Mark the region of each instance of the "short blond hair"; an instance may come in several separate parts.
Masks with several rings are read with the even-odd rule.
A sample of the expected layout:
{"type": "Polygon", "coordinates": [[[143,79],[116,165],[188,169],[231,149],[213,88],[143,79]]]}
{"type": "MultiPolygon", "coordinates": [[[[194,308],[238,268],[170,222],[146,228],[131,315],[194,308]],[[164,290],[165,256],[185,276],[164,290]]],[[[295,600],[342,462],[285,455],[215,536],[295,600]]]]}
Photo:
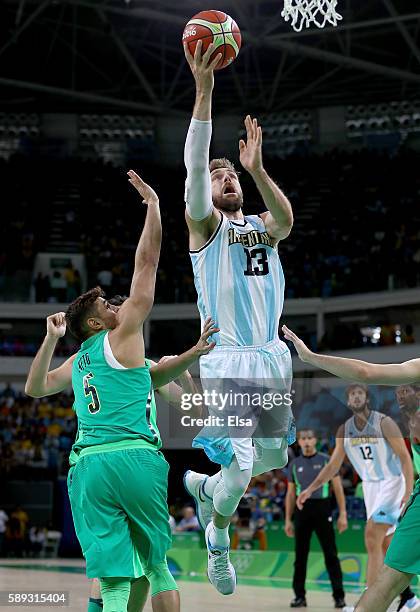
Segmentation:
{"type": "Polygon", "coordinates": [[[218,159],[213,159],[210,161],[209,168],[210,173],[214,170],[222,168],[225,168],[236,173],[239,177],[239,173],[236,169],[234,165],[229,159],[225,158],[216,158],[218,159]]]}

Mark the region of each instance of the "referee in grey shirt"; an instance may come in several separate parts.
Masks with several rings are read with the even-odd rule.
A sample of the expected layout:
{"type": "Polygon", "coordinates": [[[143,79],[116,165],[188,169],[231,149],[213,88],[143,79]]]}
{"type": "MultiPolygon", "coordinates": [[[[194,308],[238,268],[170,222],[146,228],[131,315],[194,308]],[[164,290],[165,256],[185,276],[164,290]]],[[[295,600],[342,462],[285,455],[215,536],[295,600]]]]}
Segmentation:
{"type": "MultiPolygon", "coordinates": [[[[340,563],[338,558],[331,513],[331,500],[328,483],[318,489],[306,503],[301,511],[296,506],[296,498],[314,479],[330,459],[327,455],[317,452],[316,447],[317,439],[312,429],[298,431],[298,442],[302,454],[290,462],[288,466],[288,486],[285,504],[285,531],[288,537],[295,537],[295,558],[293,584],[295,598],[290,604],[292,608],[300,608],[307,607],[305,585],[308,558],[312,533],[315,531],[323,551],[326,567],[330,578],[336,609],[345,607],[344,593],[340,563]],[[291,519],[294,513],[294,525],[291,519]]],[[[339,510],[337,526],[340,533],[347,529],[347,518],[344,492],[340,476],[336,475],[332,480],[333,487],[339,510]]]]}

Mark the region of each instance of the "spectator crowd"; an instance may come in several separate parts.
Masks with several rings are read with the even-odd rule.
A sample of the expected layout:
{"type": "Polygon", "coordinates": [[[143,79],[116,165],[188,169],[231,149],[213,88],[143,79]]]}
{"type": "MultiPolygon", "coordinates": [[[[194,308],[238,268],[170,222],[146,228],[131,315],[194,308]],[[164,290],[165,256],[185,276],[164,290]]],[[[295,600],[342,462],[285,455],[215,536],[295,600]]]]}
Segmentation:
{"type": "MultiPolygon", "coordinates": [[[[280,244],[279,250],[286,276],[286,296],[290,298],[328,296],[418,286],[420,279],[420,211],[419,207],[420,179],[417,170],[420,160],[420,153],[406,148],[394,154],[367,150],[347,152],[337,150],[322,154],[293,154],[284,159],[266,160],[267,169],[290,197],[295,215],[295,227],[289,238],[280,244]]],[[[56,194],[76,189],[78,197],[70,199],[62,221],[63,240],[71,239],[78,251],[85,254],[90,286],[100,283],[108,293],[126,293],[131,278],[133,254],[142,224],[143,211],[137,196],[127,183],[124,169],[97,161],[28,159],[17,155],[8,161],[0,160],[0,173],[5,207],[0,246],[0,286],[4,288],[3,299],[7,300],[12,290],[7,280],[13,278],[15,286],[30,279],[36,253],[49,249],[56,194]]],[[[156,302],[193,302],[196,298],[188,252],[188,243],[183,211],[184,169],[153,166],[142,162],[141,174],[159,193],[162,211],[164,234],[156,297],[156,302]]],[[[74,269],[48,276],[42,274],[33,279],[37,300],[69,301],[80,291],[80,273],[74,269]]],[[[245,212],[262,212],[261,199],[247,173],[241,175],[245,196],[245,212]]]]}
{"type": "MultiPolygon", "coordinates": [[[[28,557],[37,558],[41,556],[49,556],[50,551],[49,547],[50,539],[53,538],[59,542],[61,538],[61,533],[51,529],[51,524],[48,526],[40,526],[32,523],[28,513],[22,506],[16,505],[8,514],[5,510],[0,508],[0,557],[18,557],[16,558],[28,557]]],[[[57,554],[58,546],[54,546],[54,557],[57,554]]]]}
{"type": "Polygon", "coordinates": [[[33,399],[7,385],[0,395],[0,475],[26,478],[30,475],[33,480],[37,475],[55,477],[62,471],[66,474],[68,466],[66,461],[75,437],[77,427],[75,414],[72,408],[72,397],[64,393],[50,398],[33,399]]]}

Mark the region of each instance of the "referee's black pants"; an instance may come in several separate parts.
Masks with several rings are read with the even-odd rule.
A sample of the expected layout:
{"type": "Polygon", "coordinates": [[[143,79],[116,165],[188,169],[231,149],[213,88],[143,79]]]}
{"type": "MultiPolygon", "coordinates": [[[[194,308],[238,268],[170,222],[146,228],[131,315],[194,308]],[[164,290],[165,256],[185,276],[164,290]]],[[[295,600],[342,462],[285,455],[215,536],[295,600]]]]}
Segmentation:
{"type": "Polygon", "coordinates": [[[306,592],[305,587],[308,557],[312,532],[315,531],[323,551],[326,566],[332,586],[334,600],[344,598],[342,573],[337,551],[331,513],[331,502],[329,498],[323,499],[307,500],[302,510],[295,509],[295,556],[293,586],[296,597],[305,597],[306,592]]]}

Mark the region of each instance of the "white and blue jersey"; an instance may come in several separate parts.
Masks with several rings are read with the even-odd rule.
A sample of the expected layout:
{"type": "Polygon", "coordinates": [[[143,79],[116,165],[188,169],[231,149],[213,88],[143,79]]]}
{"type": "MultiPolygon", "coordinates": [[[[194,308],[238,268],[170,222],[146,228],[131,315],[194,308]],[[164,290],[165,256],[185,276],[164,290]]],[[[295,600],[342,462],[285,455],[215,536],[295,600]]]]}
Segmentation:
{"type": "Polygon", "coordinates": [[[221,330],[215,337],[216,344],[226,346],[250,346],[263,345],[277,338],[280,317],[283,309],[284,293],[284,276],[276,246],[266,230],[263,220],[257,215],[246,216],[243,221],[230,220],[223,213],[218,227],[208,242],[200,249],[190,252],[193,268],[195,284],[198,296],[198,306],[202,323],[210,315],[221,330]]]}
{"type": "Polygon", "coordinates": [[[351,463],[363,482],[372,482],[392,479],[401,476],[402,471],[400,459],[394,452],[389,442],[386,440],[382,431],[381,422],[386,415],[377,411],[371,411],[367,422],[364,428],[360,431],[356,426],[354,416],[346,421],[344,429],[344,449],[351,463]]]}
{"type": "MultiPolygon", "coordinates": [[[[257,215],[246,216],[242,221],[231,220],[221,213],[220,222],[214,234],[200,250],[190,251],[198,300],[198,306],[202,322],[210,315],[221,330],[215,337],[216,347],[212,352],[200,358],[200,374],[203,387],[208,391],[226,394],[226,390],[241,388],[247,392],[255,384],[258,391],[265,390],[285,396],[290,393],[292,378],[292,363],[289,349],[278,337],[279,320],[283,309],[284,293],[284,276],[275,244],[266,230],[263,220],[257,215]]],[[[193,448],[203,448],[211,460],[222,465],[229,466],[234,454],[241,469],[247,469],[253,466],[253,442],[264,448],[281,449],[286,437],[290,445],[295,439],[295,428],[290,404],[286,402],[273,411],[267,425],[265,410],[258,420],[259,432],[255,430],[232,433],[230,427],[205,427],[193,441],[193,448]]],[[[216,407],[209,406],[209,414],[220,415],[216,407]]]]}

